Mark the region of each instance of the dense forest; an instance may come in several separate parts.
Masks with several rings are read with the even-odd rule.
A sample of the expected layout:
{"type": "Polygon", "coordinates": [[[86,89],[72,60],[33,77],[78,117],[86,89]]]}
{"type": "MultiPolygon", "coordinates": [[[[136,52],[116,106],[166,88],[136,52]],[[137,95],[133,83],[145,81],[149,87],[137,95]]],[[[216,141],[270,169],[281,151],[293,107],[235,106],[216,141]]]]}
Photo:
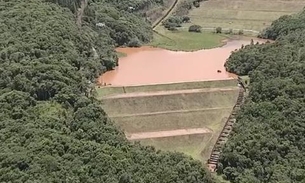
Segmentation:
{"type": "Polygon", "coordinates": [[[273,22],[271,26],[264,31],[260,37],[276,40],[274,43],[268,43],[260,45],[249,45],[231,55],[226,64],[227,70],[241,75],[249,75],[251,80],[249,96],[237,119],[237,123],[232,134],[223,151],[220,162],[218,166],[218,173],[222,175],[227,179],[235,183],[272,183],[305,182],[305,99],[304,101],[305,91],[305,11],[295,15],[284,16],[273,22]]]}
{"type": "MultiPolygon", "coordinates": [[[[132,39],[143,41],[149,40],[149,32],[142,32],[150,26],[144,19],[126,10],[124,6],[120,6],[120,2],[125,3],[127,1],[103,1],[93,0],[88,2],[81,26],[76,24],[78,7],[84,2],[64,0],[53,1],[47,0],[0,0],[0,101],[1,106],[0,111],[0,182],[53,182],[88,183],[92,182],[119,183],[206,183],[213,182],[199,161],[195,161],[179,153],[173,153],[157,151],[152,147],[145,147],[138,144],[130,144],[119,129],[116,129],[101,107],[99,102],[94,99],[94,88],[92,84],[97,76],[104,71],[111,68],[116,61],[116,55],[113,49],[116,45],[126,44],[132,39]],[[103,23],[101,27],[95,25],[99,23],[103,23]],[[129,39],[124,39],[125,33],[129,39]]],[[[127,2],[142,2],[131,0],[127,2]]]]}
{"type": "MultiPolygon", "coordinates": [[[[92,27],[96,31],[100,33],[110,34],[111,38],[115,41],[117,47],[118,46],[126,45],[129,46],[140,45],[141,43],[145,43],[152,39],[152,31],[150,27],[150,23],[144,15],[143,15],[142,11],[146,10],[154,6],[163,4],[162,0],[105,0],[87,0],[84,11],[82,24],[92,27]]],[[[64,7],[69,8],[75,14],[77,14],[78,9],[81,8],[82,3],[81,2],[86,0],[45,0],[47,1],[59,4],[64,7]]]]}

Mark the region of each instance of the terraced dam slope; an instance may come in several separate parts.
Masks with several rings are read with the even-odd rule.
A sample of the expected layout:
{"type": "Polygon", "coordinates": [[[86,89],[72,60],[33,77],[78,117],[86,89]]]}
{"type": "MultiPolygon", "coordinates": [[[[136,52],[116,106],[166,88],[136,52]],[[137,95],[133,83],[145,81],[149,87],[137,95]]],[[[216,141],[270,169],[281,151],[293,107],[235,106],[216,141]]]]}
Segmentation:
{"type": "Polygon", "coordinates": [[[158,149],[182,152],[191,156],[196,159],[203,161],[207,160],[219,135],[237,100],[239,89],[236,79],[226,79],[228,80],[208,81],[154,85],[119,87],[108,87],[98,88],[99,97],[102,101],[103,107],[109,116],[118,126],[124,130],[127,138],[131,141],[138,141],[145,145],[153,145],[158,149]]]}

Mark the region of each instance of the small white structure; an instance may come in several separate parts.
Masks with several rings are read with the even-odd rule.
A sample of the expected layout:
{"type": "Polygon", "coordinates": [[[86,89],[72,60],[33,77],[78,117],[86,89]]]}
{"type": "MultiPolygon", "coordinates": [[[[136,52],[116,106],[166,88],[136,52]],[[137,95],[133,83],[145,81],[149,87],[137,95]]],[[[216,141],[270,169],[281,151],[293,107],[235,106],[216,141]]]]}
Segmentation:
{"type": "Polygon", "coordinates": [[[96,26],[100,27],[104,27],[106,25],[103,23],[96,23],[96,26]]]}

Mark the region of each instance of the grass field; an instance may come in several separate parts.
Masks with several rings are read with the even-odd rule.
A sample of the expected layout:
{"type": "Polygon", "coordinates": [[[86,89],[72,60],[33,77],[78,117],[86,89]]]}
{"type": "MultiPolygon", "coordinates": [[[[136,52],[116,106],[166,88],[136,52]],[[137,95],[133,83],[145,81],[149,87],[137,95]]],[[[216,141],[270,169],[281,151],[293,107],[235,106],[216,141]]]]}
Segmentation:
{"type": "Polygon", "coordinates": [[[148,45],[176,51],[194,51],[202,49],[208,49],[218,47],[223,45],[224,40],[231,36],[224,34],[216,34],[212,33],[216,27],[222,27],[224,32],[232,29],[235,34],[242,30],[245,35],[255,36],[274,21],[283,15],[292,14],[301,11],[305,5],[305,1],[299,0],[243,0],[209,0],[201,3],[200,8],[194,8],[190,11],[188,16],[191,18],[191,22],[183,25],[183,27],[178,29],[178,31],[168,31],[162,26],[157,26],[155,30],[159,33],[154,35],[154,40],[148,45]],[[195,24],[202,26],[203,33],[192,33],[188,32],[188,26],[195,24]]]}
{"type": "Polygon", "coordinates": [[[194,51],[204,49],[208,49],[218,47],[223,45],[224,41],[227,37],[225,35],[219,34],[215,34],[211,32],[193,33],[187,31],[189,30],[185,29],[176,31],[169,31],[160,26],[155,30],[164,36],[162,36],[158,34],[154,34],[154,38],[152,42],[151,41],[150,46],[158,47],[170,50],[177,51],[194,51]]]}
{"type": "Polygon", "coordinates": [[[168,151],[175,151],[184,153],[198,160],[203,160],[201,154],[204,151],[208,148],[209,142],[210,142],[212,138],[212,134],[202,134],[198,135],[194,135],[176,136],[172,137],[162,138],[149,139],[141,140],[141,144],[146,145],[151,145],[155,147],[158,149],[168,151]]]}
{"type": "Polygon", "coordinates": [[[172,130],[190,128],[200,128],[204,127],[216,131],[219,129],[219,121],[229,116],[229,115],[232,110],[231,106],[226,108],[210,109],[206,109],[190,111],[181,112],[177,111],[176,113],[171,112],[167,112],[158,114],[148,114],[144,115],[132,116],[112,117],[116,124],[120,126],[125,132],[129,133],[148,132],[153,131],[168,130],[172,130]]]}
{"type": "Polygon", "coordinates": [[[97,98],[101,99],[108,96],[126,93],[141,92],[147,92],[166,91],[179,90],[194,89],[207,88],[232,87],[237,85],[237,81],[234,79],[229,79],[227,80],[220,80],[202,81],[190,82],[174,83],[164,84],[150,85],[128,86],[123,87],[119,86],[111,86],[96,88],[98,94],[97,98]]]}
{"type": "Polygon", "coordinates": [[[303,10],[302,9],[305,5],[305,1],[297,0],[242,0],[210,0],[203,2],[199,8],[195,8],[190,11],[189,15],[191,19],[192,24],[197,24],[203,27],[217,27],[219,26],[224,28],[241,29],[245,30],[245,29],[261,31],[264,28],[271,24],[271,22],[283,15],[290,14],[303,10]]]}
{"type": "Polygon", "coordinates": [[[107,112],[107,114],[111,116],[118,115],[138,114],[143,113],[147,113],[167,111],[176,110],[184,110],[205,108],[218,107],[228,107],[232,106],[235,102],[238,94],[238,87],[233,88],[233,89],[226,91],[199,92],[191,93],[183,93],[167,95],[161,95],[138,97],[128,97],[111,99],[103,99],[103,107],[107,112]]]}

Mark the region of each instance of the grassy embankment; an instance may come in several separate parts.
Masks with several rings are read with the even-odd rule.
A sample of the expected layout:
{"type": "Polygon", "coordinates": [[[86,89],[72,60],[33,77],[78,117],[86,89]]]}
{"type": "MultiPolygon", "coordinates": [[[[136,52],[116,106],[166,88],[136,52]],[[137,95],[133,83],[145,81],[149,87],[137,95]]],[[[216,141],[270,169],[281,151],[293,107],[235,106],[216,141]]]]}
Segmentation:
{"type": "Polygon", "coordinates": [[[155,147],[157,147],[157,149],[161,149],[165,151],[170,151],[183,152],[183,153],[192,157],[197,160],[202,160],[202,156],[201,156],[200,152],[206,149],[208,142],[211,141],[213,134],[209,133],[211,134],[188,135],[182,136],[178,136],[163,138],[159,138],[147,139],[141,140],[141,144],[146,145],[151,145],[155,147]]]}
{"type": "Polygon", "coordinates": [[[224,124],[226,118],[230,113],[238,94],[238,89],[236,80],[223,80],[221,81],[211,81],[167,84],[138,86],[116,87],[110,87],[98,88],[98,98],[102,99],[104,108],[114,122],[128,134],[148,132],[168,131],[180,129],[206,128],[212,130],[212,133],[200,134],[194,134],[182,136],[177,136],[145,139],[140,141],[142,144],[155,146],[158,149],[182,152],[191,156],[196,159],[203,161],[207,159],[213,145],[224,124]],[[185,90],[185,92],[168,94],[158,94],[165,91],[175,92],[185,90]],[[122,97],[115,98],[111,98],[119,95],[122,97]],[[219,89],[229,89],[222,91],[219,89]],[[134,95],[128,97],[125,95],[134,95]]]}
{"type": "Polygon", "coordinates": [[[230,86],[235,86],[237,81],[229,79],[227,80],[219,80],[213,81],[215,80],[201,82],[203,81],[198,81],[182,83],[171,83],[167,84],[149,85],[129,86],[121,87],[123,86],[110,86],[99,88],[98,86],[96,89],[98,96],[97,98],[102,99],[100,98],[105,97],[113,95],[126,93],[143,92],[151,92],[162,91],[183,90],[191,89],[210,88],[216,88],[230,86]]]}

